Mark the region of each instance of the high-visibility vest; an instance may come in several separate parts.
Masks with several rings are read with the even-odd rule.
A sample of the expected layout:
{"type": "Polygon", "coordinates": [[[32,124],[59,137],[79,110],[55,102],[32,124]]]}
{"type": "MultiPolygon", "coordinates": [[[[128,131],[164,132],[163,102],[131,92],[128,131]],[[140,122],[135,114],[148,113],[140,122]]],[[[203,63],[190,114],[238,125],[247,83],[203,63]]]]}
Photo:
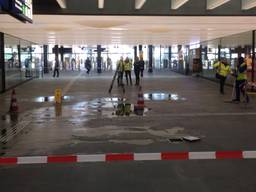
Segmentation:
{"type": "Polygon", "coordinates": [[[131,71],[132,67],[132,63],[130,61],[128,62],[124,62],[124,70],[127,71],[131,71]]]}
{"type": "Polygon", "coordinates": [[[123,72],[124,70],[124,61],[120,61],[122,60],[118,61],[117,66],[117,68],[119,72],[123,72]]]}
{"type": "Polygon", "coordinates": [[[220,62],[218,62],[213,65],[214,68],[218,68],[217,71],[218,69],[217,73],[222,76],[227,77],[227,76],[231,71],[230,66],[228,65],[226,65],[220,62]]]}
{"type": "Polygon", "coordinates": [[[247,70],[243,70],[245,71],[241,73],[240,71],[239,73],[239,68],[246,67],[246,63],[244,63],[240,65],[238,69],[237,67],[237,80],[247,80],[247,70]]]}

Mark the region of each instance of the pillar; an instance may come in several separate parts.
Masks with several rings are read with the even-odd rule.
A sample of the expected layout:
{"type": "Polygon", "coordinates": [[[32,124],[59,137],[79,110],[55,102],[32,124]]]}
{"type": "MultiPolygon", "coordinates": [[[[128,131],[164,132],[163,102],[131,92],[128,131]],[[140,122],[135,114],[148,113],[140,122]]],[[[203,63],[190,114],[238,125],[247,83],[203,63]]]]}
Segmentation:
{"type": "Polygon", "coordinates": [[[59,66],[59,49],[58,45],[55,45],[54,49],[55,51],[55,66],[59,66]]]}
{"type": "Polygon", "coordinates": [[[221,45],[218,45],[218,61],[220,61],[221,57],[221,45]]]}
{"type": "Polygon", "coordinates": [[[62,45],[60,48],[60,57],[62,65],[62,68],[64,68],[64,48],[62,45]]]}
{"type": "Polygon", "coordinates": [[[20,44],[17,45],[18,51],[18,56],[19,68],[21,68],[21,48],[20,44]]]}
{"type": "Polygon", "coordinates": [[[252,51],[253,49],[252,54],[252,79],[251,79],[253,83],[255,79],[255,63],[256,65],[255,61],[256,57],[255,53],[256,55],[255,50],[256,46],[255,48],[256,42],[256,30],[254,30],[252,36],[252,51]]]}
{"type": "Polygon", "coordinates": [[[143,46],[141,45],[139,45],[139,56],[143,58],[143,46]]]}
{"type": "Polygon", "coordinates": [[[184,58],[185,62],[185,75],[189,75],[190,71],[189,62],[189,51],[190,47],[188,44],[186,47],[185,60],[184,58]]]}
{"type": "Polygon", "coordinates": [[[182,45],[178,45],[178,69],[179,71],[183,71],[184,70],[183,63],[184,61],[183,60],[182,45]]]}
{"type": "Polygon", "coordinates": [[[101,54],[102,50],[101,45],[97,45],[97,72],[100,73],[102,72],[102,63],[101,54]]]}
{"type": "Polygon", "coordinates": [[[168,48],[168,56],[169,64],[169,68],[172,68],[171,64],[172,60],[171,62],[172,54],[172,48],[170,45],[168,48]]]}
{"type": "Polygon", "coordinates": [[[149,61],[148,72],[151,73],[153,72],[153,47],[154,46],[150,45],[148,47],[148,51],[149,55],[148,53],[149,59],[148,57],[149,61]]]}
{"type": "Polygon", "coordinates": [[[137,46],[134,46],[134,62],[136,60],[137,54],[137,46]]]}
{"type": "Polygon", "coordinates": [[[43,45],[43,65],[44,73],[49,73],[48,62],[48,45],[43,45]]]}
{"type": "Polygon", "coordinates": [[[0,74],[1,72],[0,76],[1,80],[0,78],[0,92],[4,92],[5,90],[5,68],[4,53],[4,33],[1,33],[0,31],[0,74]]]}
{"type": "Polygon", "coordinates": [[[243,50],[241,46],[240,45],[237,49],[238,54],[238,58],[242,56],[242,54],[243,50]]]}

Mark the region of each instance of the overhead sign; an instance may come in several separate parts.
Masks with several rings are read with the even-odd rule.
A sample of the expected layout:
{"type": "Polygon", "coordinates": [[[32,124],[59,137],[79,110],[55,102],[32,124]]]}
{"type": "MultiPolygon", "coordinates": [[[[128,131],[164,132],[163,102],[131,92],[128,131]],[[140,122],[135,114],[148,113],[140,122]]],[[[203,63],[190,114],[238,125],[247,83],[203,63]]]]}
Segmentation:
{"type": "Polygon", "coordinates": [[[23,22],[28,22],[32,23],[33,19],[33,11],[32,0],[0,0],[0,4],[3,10],[7,11],[9,14],[22,21],[23,22]]]}

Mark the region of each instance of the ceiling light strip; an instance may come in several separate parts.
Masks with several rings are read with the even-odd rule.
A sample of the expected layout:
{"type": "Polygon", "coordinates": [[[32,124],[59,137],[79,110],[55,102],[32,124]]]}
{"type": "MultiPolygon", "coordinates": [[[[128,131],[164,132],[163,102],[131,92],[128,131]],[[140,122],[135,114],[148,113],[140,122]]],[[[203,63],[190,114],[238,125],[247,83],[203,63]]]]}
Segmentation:
{"type": "Polygon", "coordinates": [[[56,0],[61,8],[64,9],[66,9],[67,8],[66,1],[67,0],[56,0]]]}
{"type": "Polygon", "coordinates": [[[256,0],[242,0],[242,10],[248,10],[252,8],[256,7],[256,0]]]}
{"type": "Polygon", "coordinates": [[[145,0],[135,0],[135,9],[141,9],[145,3],[147,1],[145,0]]]}
{"type": "Polygon", "coordinates": [[[171,7],[171,9],[178,9],[179,8],[187,2],[190,0],[172,0],[171,7]]]}
{"type": "Polygon", "coordinates": [[[231,0],[207,0],[207,9],[210,10],[214,9],[230,1],[231,0]]]}
{"type": "Polygon", "coordinates": [[[103,9],[104,7],[104,0],[98,0],[98,7],[99,9],[103,9]]]}

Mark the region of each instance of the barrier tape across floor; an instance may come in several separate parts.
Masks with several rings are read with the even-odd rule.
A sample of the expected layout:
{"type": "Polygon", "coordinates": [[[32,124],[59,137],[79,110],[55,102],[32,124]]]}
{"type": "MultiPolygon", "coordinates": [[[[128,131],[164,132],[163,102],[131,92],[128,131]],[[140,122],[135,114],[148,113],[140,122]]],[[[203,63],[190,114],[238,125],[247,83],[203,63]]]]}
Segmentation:
{"type": "Polygon", "coordinates": [[[98,162],[102,162],[125,161],[150,161],[173,160],[213,160],[236,159],[256,159],[256,151],[217,151],[213,152],[173,152],[151,153],[131,153],[109,154],[82,155],[76,155],[54,156],[42,156],[20,157],[0,157],[0,165],[12,165],[33,164],[38,164],[61,163],[75,163],[98,162]]]}

